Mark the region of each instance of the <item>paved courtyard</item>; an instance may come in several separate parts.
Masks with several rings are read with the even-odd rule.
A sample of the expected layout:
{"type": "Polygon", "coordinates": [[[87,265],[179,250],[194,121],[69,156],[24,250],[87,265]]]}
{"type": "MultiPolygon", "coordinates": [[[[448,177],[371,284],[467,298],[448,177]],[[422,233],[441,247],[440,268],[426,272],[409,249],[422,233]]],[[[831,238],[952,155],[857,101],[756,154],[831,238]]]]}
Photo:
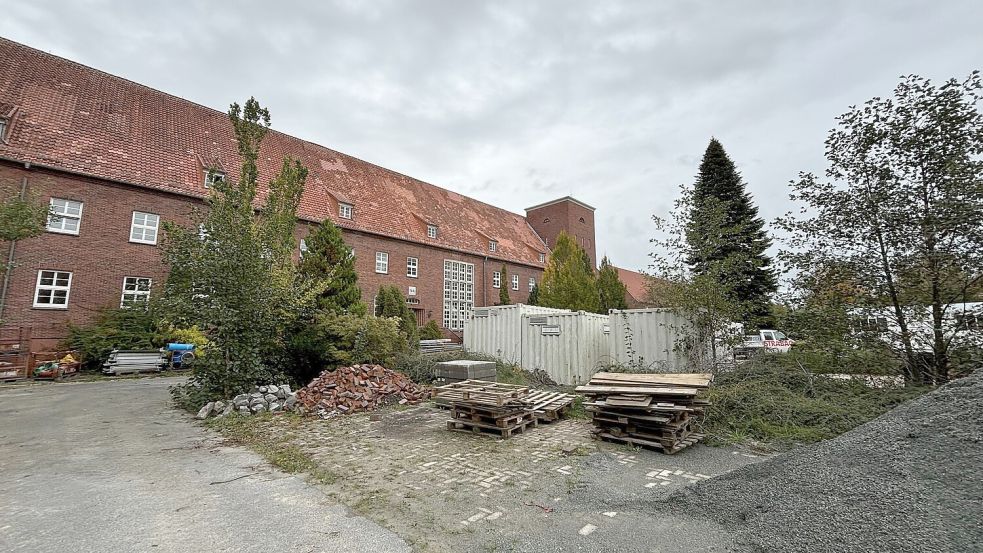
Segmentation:
{"type": "Polygon", "coordinates": [[[169,377],[106,382],[4,386],[0,393],[0,551],[36,553],[142,551],[169,552],[210,551],[302,552],[331,551],[410,551],[410,547],[394,533],[355,514],[300,478],[271,469],[258,455],[242,448],[225,446],[220,438],[170,407],[167,387],[177,381],[169,377]]]}

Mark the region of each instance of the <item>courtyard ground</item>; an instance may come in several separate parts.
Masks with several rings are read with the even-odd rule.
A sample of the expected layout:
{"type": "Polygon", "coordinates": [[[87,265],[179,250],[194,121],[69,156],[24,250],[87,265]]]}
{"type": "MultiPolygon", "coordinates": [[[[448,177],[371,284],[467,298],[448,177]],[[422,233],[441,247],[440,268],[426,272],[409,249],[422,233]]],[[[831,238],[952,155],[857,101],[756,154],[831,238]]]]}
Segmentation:
{"type": "Polygon", "coordinates": [[[652,506],[680,488],[766,458],[745,448],[696,446],[672,456],[591,440],[587,420],[566,420],[542,425],[507,440],[446,430],[449,413],[427,404],[413,407],[320,420],[288,416],[235,417],[211,423],[228,436],[268,451],[292,451],[312,461],[326,494],[406,538],[419,551],[727,551],[735,547],[728,533],[714,523],[681,515],[662,514],[652,506]]]}

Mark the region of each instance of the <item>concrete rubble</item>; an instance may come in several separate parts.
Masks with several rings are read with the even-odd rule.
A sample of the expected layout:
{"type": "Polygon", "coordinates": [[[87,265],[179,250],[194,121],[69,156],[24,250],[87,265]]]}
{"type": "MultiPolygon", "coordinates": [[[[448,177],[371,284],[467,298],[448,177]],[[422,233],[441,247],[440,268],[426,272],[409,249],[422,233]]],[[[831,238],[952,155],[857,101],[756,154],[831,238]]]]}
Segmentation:
{"type": "Polygon", "coordinates": [[[203,420],[213,416],[220,417],[236,412],[244,414],[254,414],[269,411],[269,412],[292,411],[298,406],[296,395],[287,384],[256,386],[251,393],[240,394],[231,399],[206,403],[196,415],[196,419],[203,420]]]}

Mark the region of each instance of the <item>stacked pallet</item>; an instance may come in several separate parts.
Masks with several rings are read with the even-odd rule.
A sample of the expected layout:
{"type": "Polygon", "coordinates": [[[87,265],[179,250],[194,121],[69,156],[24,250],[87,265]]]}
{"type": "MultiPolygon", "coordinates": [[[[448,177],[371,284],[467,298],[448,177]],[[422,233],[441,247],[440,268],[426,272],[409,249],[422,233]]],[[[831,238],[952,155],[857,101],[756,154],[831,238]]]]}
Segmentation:
{"type": "Polygon", "coordinates": [[[622,443],[657,448],[668,454],[672,454],[701,440],[704,436],[697,432],[697,423],[702,419],[709,402],[699,396],[709,385],[714,377],[709,373],[634,374],[602,372],[596,374],[587,385],[578,387],[576,391],[586,395],[585,407],[592,415],[594,437],[622,443]]]}
{"type": "Polygon", "coordinates": [[[539,422],[551,422],[556,421],[563,417],[570,409],[576,396],[561,392],[552,392],[546,391],[530,390],[529,394],[522,399],[527,411],[533,414],[539,422]]]}
{"type": "Polygon", "coordinates": [[[434,396],[438,401],[445,400],[450,403],[452,419],[446,423],[448,430],[482,433],[491,433],[507,438],[537,425],[537,418],[527,407],[523,400],[529,393],[528,387],[475,380],[467,380],[435,388],[434,396]]]}

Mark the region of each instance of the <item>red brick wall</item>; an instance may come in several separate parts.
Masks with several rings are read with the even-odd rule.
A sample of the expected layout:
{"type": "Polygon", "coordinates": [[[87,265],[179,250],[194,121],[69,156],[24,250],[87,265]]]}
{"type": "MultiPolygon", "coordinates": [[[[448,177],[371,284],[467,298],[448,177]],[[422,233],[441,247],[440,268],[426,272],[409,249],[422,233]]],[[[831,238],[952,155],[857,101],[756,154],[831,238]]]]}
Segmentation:
{"type": "Polygon", "coordinates": [[[595,234],[594,211],[569,200],[562,200],[543,207],[527,210],[527,219],[533,228],[548,244],[552,248],[562,230],[573,236],[576,242],[589,254],[593,266],[597,268],[595,234]]]}
{"type": "MultiPolygon", "coordinates": [[[[160,214],[160,219],[186,223],[193,207],[201,204],[197,199],[40,169],[26,169],[22,166],[0,161],[0,187],[19,192],[23,177],[28,178],[28,190],[46,203],[51,196],[84,202],[79,235],[47,233],[15,243],[15,265],[11,270],[2,323],[6,326],[63,327],[66,322],[85,323],[102,307],[118,307],[125,275],[153,278],[152,294],[160,291],[167,272],[161,261],[158,246],[130,243],[129,235],[132,211],[160,214]],[[32,307],[38,269],[73,271],[68,309],[38,309],[32,307]]],[[[346,242],[355,249],[357,269],[364,300],[369,306],[380,284],[395,284],[406,295],[409,286],[416,286],[421,323],[433,318],[442,326],[443,292],[443,260],[450,259],[475,264],[475,306],[492,305],[498,302],[498,289],[492,288],[492,272],[501,269],[502,260],[488,259],[482,272],[483,257],[352,231],[343,231],[346,242]],[[375,255],[377,251],[389,252],[389,272],[385,275],[375,273],[375,255]],[[406,259],[409,255],[419,259],[417,278],[406,277],[406,259]]],[[[519,291],[510,290],[511,300],[516,303],[528,300],[528,278],[541,279],[541,269],[508,263],[509,274],[519,274],[519,291]]],[[[295,234],[300,239],[311,231],[312,224],[300,223],[295,234]]],[[[0,244],[0,254],[6,258],[9,244],[0,244]]]]}

